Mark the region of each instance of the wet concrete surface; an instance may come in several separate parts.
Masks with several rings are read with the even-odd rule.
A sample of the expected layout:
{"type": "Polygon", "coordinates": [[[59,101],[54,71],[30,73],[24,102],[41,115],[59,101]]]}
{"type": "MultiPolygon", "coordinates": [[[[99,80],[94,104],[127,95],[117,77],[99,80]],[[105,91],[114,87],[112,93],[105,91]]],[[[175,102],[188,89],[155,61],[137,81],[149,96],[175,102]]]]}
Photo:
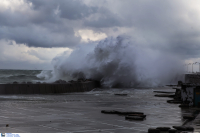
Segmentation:
{"type": "MultiPolygon", "coordinates": [[[[167,91],[171,92],[176,90],[169,87],[164,88],[148,89],[98,89],[88,92],[81,92],[52,95],[12,95],[0,96],[0,131],[7,133],[47,133],[96,133],[140,133],[147,132],[149,128],[154,128],[162,126],[169,127],[182,125],[187,121],[182,118],[183,114],[193,113],[195,109],[181,109],[178,104],[171,104],[166,102],[172,98],[164,97],[156,97],[153,95],[158,94],[152,91],[159,90],[167,91]],[[105,114],[101,113],[101,110],[135,111],[142,112],[148,116],[142,121],[131,121],[125,120],[125,116],[123,116],[112,114],[105,114]],[[117,96],[114,94],[127,94],[127,96],[117,96]],[[8,127],[5,126],[9,123],[8,127]]],[[[191,121],[185,124],[191,125],[191,121]]],[[[198,123],[193,125],[198,127],[198,123]]],[[[195,131],[199,133],[199,130],[195,131]]]]}

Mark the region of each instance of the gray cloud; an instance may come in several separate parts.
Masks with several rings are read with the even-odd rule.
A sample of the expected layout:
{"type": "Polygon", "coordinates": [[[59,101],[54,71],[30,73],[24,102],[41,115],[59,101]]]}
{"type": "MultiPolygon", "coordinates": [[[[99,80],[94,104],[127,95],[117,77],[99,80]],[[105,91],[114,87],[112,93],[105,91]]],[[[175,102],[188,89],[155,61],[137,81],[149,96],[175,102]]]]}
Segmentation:
{"type": "Polygon", "coordinates": [[[63,18],[69,19],[71,20],[75,20],[82,19],[89,16],[97,11],[97,7],[89,7],[86,5],[80,0],[46,0],[40,1],[42,0],[27,0],[34,4],[34,10],[37,10],[42,11],[48,14],[51,13],[55,12],[54,11],[53,9],[59,8],[57,9],[60,10],[60,17],[63,18]]]}
{"type": "Polygon", "coordinates": [[[150,0],[128,0],[124,1],[116,0],[92,1],[72,0],[24,0],[25,4],[27,4],[17,8],[14,12],[9,8],[0,11],[0,39],[14,40],[19,44],[23,43],[31,47],[68,47],[73,48],[80,44],[81,37],[75,36],[75,31],[80,30],[89,29],[95,32],[102,32],[109,36],[116,34],[125,33],[133,38],[136,43],[144,47],[176,54],[184,59],[191,58],[195,58],[199,57],[200,47],[200,30],[199,25],[200,21],[199,10],[194,6],[199,4],[199,1],[192,0],[189,2],[178,0],[177,1],[171,0],[162,1],[158,0],[148,1],[150,0]],[[29,6],[31,2],[33,6],[29,6]],[[124,32],[124,28],[128,30],[124,32]],[[25,8],[22,10],[19,8],[25,8]]]}
{"type": "Polygon", "coordinates": [[[89,19],[85,20],[84,25],[89,27],[100,28],[107,28],[111,27],[122,26],[121,23],[121,18],[117,15],[113,13],[109,10],[105,8],[99,8],[98,13],[94,15],[89,19]]]}
{"type": "Polygon", "coordinates": [[[13,40],[20,44],[25,44],[29,46],[40,47],[68,47],[72,48],[77,45],[80,41],[80,37],[76,36],[75,35],[74,29],[76,29],[76,25],[80,24],[79,21],[73,23],[73,20],[80,20],[88,16],[96,11],[94,7],[89,7],[85,5],[82,1],[76,0],[72,1],[60,0],[56,1],[52,0],[45,1],[35,0],[26,0],[23,6],[27,6],[25,10],[18,9],[13,12],[10,8],[4,10],[0,12],[0,39],[6,39],[13,40]],[[32,4],[32,6],[29,5],[32,4]]]}
{"type": "Polygon", "coordinates": [[[25,27],[13,27],[15,28],[8,27],[4,27],[0,28],[0,32],[1,38],[9,39],[14,40],[19,44],[23,44],[27,45],[31,47],[72,47],[78,43],[80,39],[79,37],[75,37],[74,34],[73,30],[72,28],[68,28],[68,31],[64,32],[56,32],[50,29],[44,27],[32,25],[25,27]]]}
{"type": "Polygon", "coordinates": [[[140,45],[146,41],[146,47],[156,49],[167,52],[175,54],[185,59],[195,57],[199,57],[200,47],[200,33],[199,22],[200,16],[198,15],[199,11],[195,6],[199,2],[195,1],[191,1],[191,3],[184,1],[179,0],[177,1],[170,0],[164,1],[156,0],[152,1],[144,0],[139,1],[133,0],[128,0],[124,2],[116,1],[110,1],[109,7],[112,7],[112,12],[118,15],[120,23],[122,27],[126,27],[133,30],[128,34],[134,37],[134,39],[139,41],[138,44],[140,45]],[[142,38],[143,41],[137,40],[142,38]],[[190,6],[187,4],[191,4],[190,6]]]}

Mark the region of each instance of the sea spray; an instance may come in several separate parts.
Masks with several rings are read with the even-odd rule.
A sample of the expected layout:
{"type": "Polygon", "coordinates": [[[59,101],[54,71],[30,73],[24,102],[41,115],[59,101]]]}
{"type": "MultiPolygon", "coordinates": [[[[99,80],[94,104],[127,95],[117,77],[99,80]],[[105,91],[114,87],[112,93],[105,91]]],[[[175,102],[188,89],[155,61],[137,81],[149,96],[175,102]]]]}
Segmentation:
{"type": "Polygon", "coordinates": [[[177,80],[182,80],[181,75],[183,72],[184,67],[182,65],[182,61],[176,55],[172,55],[168,53],[154,49],[152,49],[147,46],[144,48],[133,42],[129,38],[121,36],[116,37],[118,38],[107,38],[101,41],[95,46],[91,46],[90,50],[88,50],[88,47],[82,46],[76,49],[68,56],[63,55],[55,58],[53,60],[54,69],[52,73],[52,77],[48,81],[54,81],[58,79],[63,79],[68,80],[82,78],[90,78],[95,80],[99,80],[103,86],[108,87],[141,87],[158,86],[166,84],[171,83],[177,82],[177,80]]]}

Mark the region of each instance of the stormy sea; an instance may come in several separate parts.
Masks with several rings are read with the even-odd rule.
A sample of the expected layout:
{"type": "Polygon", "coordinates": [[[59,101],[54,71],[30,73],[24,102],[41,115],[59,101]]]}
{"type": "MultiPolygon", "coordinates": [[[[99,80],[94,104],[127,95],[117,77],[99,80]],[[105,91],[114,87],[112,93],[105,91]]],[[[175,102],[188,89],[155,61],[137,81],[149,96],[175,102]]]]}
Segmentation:
{"type": "Polygon", "coordinates": [[[1,115],[1,123],[5,124],[7,128],[1,132],[29,132],[33,133],[40,132],[42,133],[47,132],[58,133],[62,132],[66,133],[71,132],[84,132],[95,133],[99,132],[108,133],[112,132],[117,133],[147,132],[149,128],[155,128],[160,126],[169,127],[182,125],[186,122],[182,119],[182,115],[188,112],[178,107],[179,104],[166,103],[174,95],[177,90],[165,85],[170,84],[177,84],[178,80],[182,80],[183,68],[181,62],[173,56],[164,53],[154,54],[150,54],[152,50],[141,50],[138,46],[134,46],[121,37],[115,39],[111,38],[102,41],[87,50],[81,46],[69,54],[65,52],[52,60],[53,70],[0,70],[0,84],[19,82],[17,83],[29,82],[52,83],[59,79],[67,81],[81,79],[92,79],[100,82],[101,87],[89,91],[81,92],[70,92],[59,94],[36,94],[0,95],[0,108],[2,108],[1,115]],[[129,112],[136,112],[142,115],[142,119],[130,120],[124,115],[129,112]],[[157,97],[155,91],[163,91],[167,93],[167,97],[157,97]],[[104,112],[113,113],[111,114],[105,114],[104,112]],[[116,112],[119,114],[112,114],[116,112]]]}
{"type": "MultiPolygon", "coordinates": [[[[67,133],[110,133],[141,133],[147,132],[149,128],[155,128],[161,126],[169,127],[181,125],[185,122],[182,118],[182,115],[188,112],[179,108],[177,104],[171,104],[166,102],[171,98],[155,97],[155,90],[169,92],[169,94],[175,93],[175,89],[165,86],[157,86],[155,87],[146,87],[112,88],[108,87],[96,88],[90,91],[82,92],[74,92],[58,94],[32,94],[4,95],[0,95],[0,107],[2,108],[1,115],[1,122],[7,126],[12,126],[7,128],[1,132],[12,132],[21,133],[28,132],[35,133],[39,132],[58,133],[62,132],[67,133]],[[126,120],[124,115],[106,114],[102,113],[102,110],[112,111],[112,110],[125,112],[130,111],[143,113],[146,117],[142,120],[126,120]],[[19,122],[23,120],[23,124],[19,122]]],[[[0,70],[0,83],[11,83],[15,81],[19,82],[45,82],[52,77],[52,70],[0,70]]]]}
{"type": "Polygon", "coordinates": [[[51,72],[53,71],[49,70],[42,70],[44,71],[40,70],[16,70],[4,69],[0,69],[0,83],[2,84],[11,83],[15,82],[15,81],[20,83],[23,82],[30,82],[34,83],[38,82],[42,82],[49,78],[51,76],[51,72]]]}

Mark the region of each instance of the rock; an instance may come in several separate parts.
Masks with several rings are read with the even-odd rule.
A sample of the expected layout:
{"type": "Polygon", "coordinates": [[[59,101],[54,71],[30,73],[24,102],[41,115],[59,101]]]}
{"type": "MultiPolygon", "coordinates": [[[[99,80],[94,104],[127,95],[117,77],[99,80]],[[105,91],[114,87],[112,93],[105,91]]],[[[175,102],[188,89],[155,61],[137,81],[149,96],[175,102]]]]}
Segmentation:
{"type": "Polygon", "coordinates": [[[181,131],[185,131],[187,129],[183,126],[173,126],[173,128],[181,131]]]}
{"type": "Polygon", "coordinates": [[[76,81],[80,82],[84,82],[85,80],[82,78],[80,78],[76,81]]]}
{"type": "Polygon", "coordinates": [[[161,91],[154,91],[152,92],[161,93],[167,93],[171,94],[172,93],[176,93],[174,92],[161,91]]]}
{"type": "Polygon", "coordinates": [[[179,107],[184,108],[188,108],[189,106],[189,104],[182,104],[180,105],[179,106],[179,107]]]}
{"type": "Polygon", "coordinates": [[[174,99],[179,100],[181,100],[181,90],[180,89],[176,89],[175,95],[174,99]]]}
{"type": "Polygon", "coordinates": [[[173,86],[171,87],[176,86],[178,85],[176,85],[165,85],[168,86],[173,86]]]}
{"type": "Polygon", "coordinates": [[[110,114],[118,114],[118,111],[112,110],[102,110],[101,113],[110,114]]]}
{"type": "Polygon", "coordinates": [[[102,110],[101,113],[110,114],[115,114],[124,115],[137,114],[143,115],[145,113],[139,112],[126,112],[122,111],[110,110],[102,110]]]}
{"type": "Polygon", "coordinates": [[[158,129],[153,128],[149,128],[148,131],[148,133],[160,133],[160,130],[158,129]]]}
{"type": "Polygon", "coordinates": [[[71,80],[67,82],[71,83],[75,83],[77,81],[71,80]]]}
{"type": "Polygon", "coordinates": [[[158,127],[155,129],[159,129],[161,131],[167,131],[171,128],[169,127],[158,127]]]}
{"type": "Polygon", "coordinates": [[[163,94],[157,94],[154,96],[159,97],[174,97],[176,95],[163,94]]]}
{"type": "Polygon", "coordinates": [[[168,104],[169,103],[179,104],[183,102],[182,101],[174,100],[167,100],[168,104]]]}
{"type": "Polygon", "coordinates": [[[178,86],[180,86],[184,83],[182,81],[178,81],[178,86]]]}
{"type": "Polygon", "coordinates": [[[122,96],[127,96],[127,94],[115,94],[113,95],[122,96]]]}
{"type": "Polygon", "coordinates": [[[126,116],[138,116],[144,118],[146,118],[146,115],[140,114],[130,114],[126,116]]]}
{"type": "Polygon", "coordinates": [[[186,131],[194,131],[194,128],[192,127],[185,127],[186,131]]]}
{"type": "Polygon", "coordinates": [[[18,82],[14,81],[13,84],[18,84],[18,82]]]}
{"type": "Polygon", "coordinates": [[[182,131],[179,133],[189,133],[186,131],[182,131]]]}
{"type": "Polygon", "coordinates": [[[174,126],[172,127],[180,131],[194,131],[194,128],[192,127],[188,127],[190,126],[186,127],[188,126],[174,126]]]}
{"type": "Polygon", "coordinates": [[[138,116],[126,116],[125,119],[128,120],[143,120],[145,118],[138,116]]]}
{"type": "Polygon", "coordinates": [[[122,112],[118,111],[118,114],[123,115],[138,114],[144,115],[143,114],[145,113],[139,112],[122,112]]]}
{"type": "Polygon", "coordinates": [[[9,124],[6,124],[6,127],[9,127],[9,124]]]}
{"type": "Polygon", "coordinates": [[[171,133],[176,133],[178,131],[175,129],[169,129],[168,132],[171,133]]]}
{"type": "Polygon", "coordinates": [[[63,84],[68,83],[64,80],[60,80],[62,79],[56,81],[53,83],[59,84],[63,84]]]}
{"type": "Polygon", "coordinates": [[[195,117],[190,115],[186,115],[182,117],[185,119],[187,119],[191,120],[195,119],[195,117]]]}
{"type": "Polygon", "coordinates": [[[87,81],[94,81],[91,79],[85,79],[85,83],[87,81]]]}

